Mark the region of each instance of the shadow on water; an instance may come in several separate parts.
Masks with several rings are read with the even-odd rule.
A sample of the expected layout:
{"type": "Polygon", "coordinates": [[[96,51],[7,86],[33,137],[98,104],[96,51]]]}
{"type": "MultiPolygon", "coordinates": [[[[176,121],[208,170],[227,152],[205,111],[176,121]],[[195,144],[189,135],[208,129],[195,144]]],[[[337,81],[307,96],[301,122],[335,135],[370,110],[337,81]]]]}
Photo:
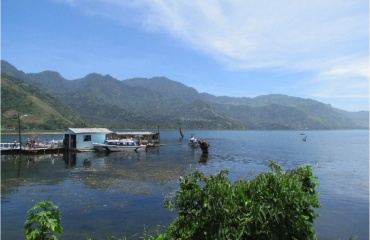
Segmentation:
{"type": "Polygon", "coordinates": [[[202,164],[206,164],[209,159],[209,155],[207,154],[202,154],[200,157],[198,162],[202,164]]]}

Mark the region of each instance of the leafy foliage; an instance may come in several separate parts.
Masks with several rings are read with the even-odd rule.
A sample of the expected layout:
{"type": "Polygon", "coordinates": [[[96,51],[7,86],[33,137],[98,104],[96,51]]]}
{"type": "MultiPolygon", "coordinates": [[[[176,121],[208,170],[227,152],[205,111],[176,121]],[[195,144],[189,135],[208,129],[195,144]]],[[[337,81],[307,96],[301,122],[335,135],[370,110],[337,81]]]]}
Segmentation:
{"type": "Polygon", "coordinates": [[[318,195],[315,191],[317,184],[317,178],[313,176],[311,167],[307,166],[284,172],[278,164],[271,162],[270,166],[273,171],[272,173],[262,173],[253,180],[249,181],[241,179],[232,184],[225,176],[228,171],[221,171],[213,176],[206,176],[198,171],[180,179],[180,189],[176,193],[175,197],[166,201],[166,208],[178,211],[178,218],[169,226],[164,234],[159,235],[156,239],[317,239],[313,224],[314,219],[318,217],[313,208],[319,208],[318,195]]]}
{"type": "Polygon", "coordinates": [[[63,233],[63,229],[61,225],[61,221],[60,212],[59,208],[50,201],[43,201],[38,203],[28,211],[28,218],[25,223],[24,228],[26,235],[26,240],[39,240],[54,239],[58,239],[54,233],[61,234],[63,233]]]}

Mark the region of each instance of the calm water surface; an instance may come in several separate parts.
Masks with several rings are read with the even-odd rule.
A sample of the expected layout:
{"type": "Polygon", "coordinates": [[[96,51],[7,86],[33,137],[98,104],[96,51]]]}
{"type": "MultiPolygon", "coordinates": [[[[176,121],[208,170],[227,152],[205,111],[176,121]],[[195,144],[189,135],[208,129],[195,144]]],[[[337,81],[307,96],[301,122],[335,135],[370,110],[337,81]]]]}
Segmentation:
{"type": "MultiPolygon", "coordinates": [[[[162,147],[149,149],[146,153],[112,153],[108,155],[94,152],[50,154],[33,156],[36,163],[26,162],[27,155],[23,155],[20,162],[18,155],[1,155],[1,239],[25,239],[23,225],[27,217],[27,211],[36,203],[43,200],[50,200],[60,207],[64,233],[58,239],[105,239],[109,236],[121,237],[137,234],[131,239],[139,239],[146,230],[151,234],[162,231],[177,215],[162,207],[165,197],[172,194],[178,187],[178,177],[197,170],[212,174],[224,169],[229,170],[228,178],[233,181],[239,178],[252,179],[260,173],[270,171],[268,167],[269,160],[277,161],[285,170],[303,165],[310,164],[319,180],[319,187],[321,208],[316,211],[321,215],[315,222],[315,227],[320,239],[348,239],[352,236],[356,236],[360,239],[369,239],[369,131],[307,131],[307,142],[302,141],[303,136],[298,131],[186,131],[184,140],[180,140],[178,131],[161,131],[161,139],[162,147]],[[187,138],[193,133],[199,138],[206,139],[211,145],[209,157],[205,163],[198,162],[201,158],[201,150],[192,148],[187,145],[187,138]]],[[[14,135],[2,135],[1,142],[13,142],[14,135]]],[[[40,136],[44,139],[61,139],[62,135],[40,136]]]]}

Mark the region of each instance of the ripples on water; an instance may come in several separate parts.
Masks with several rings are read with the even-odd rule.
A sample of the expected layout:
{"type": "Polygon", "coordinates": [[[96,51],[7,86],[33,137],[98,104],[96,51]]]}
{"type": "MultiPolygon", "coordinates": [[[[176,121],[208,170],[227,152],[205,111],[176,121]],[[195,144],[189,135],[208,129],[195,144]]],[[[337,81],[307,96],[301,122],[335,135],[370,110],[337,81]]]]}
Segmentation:
{"type": "MultiPolygon", "coordinates": [[[[161,231],[176,215],[163,208],[164,198],[178,189],[178,177],[200,169],[209,175],[224,169],[229,171],[228,176],[232,182],[239,178],[252,179],[260,173],[270,171],[268,167],[270,159],[278,162],[285,170],[308,164],[314,167],[314,173],[319,179],[320,202],[323,207],[317,211],[322,216],[314,222],[320,239],[348,239],[352,236],[358,236],[358,239],[367,239],[369,235],[369,202],[369,138],[368,131],[307,131],[307,142],[302,141],[303,136],[297,131],[198,131],[186,132],[188,138],[192,132],[199,138],[205,138],[211,145],[209,157],[205,163],[198,162],[201,158],[201,151],[187,146],[187,139],[180,140],[178,131],[162,131],[161,136],[163,147],[150,149],[146,152],[137,154],[113,153],[108,155],[99,153],[70,153],[35,156],[35,163],[26,164],[24,155],[19,165],[18,156],[2,155],[2,238],[7,239],[24,239],[23,226],[28,209],[40,200],[50,200],[59,206],[62,212],[62,223],[65,233],[58,239],[85,239],[89,237],[96,239],[104,239],[113,234],[116,238],[140,233],[133,238],[138,239],[147,230],[154,235],[158,227],[161,231]]],[[[2,136],[2,142],[6,141],[6,136],[2,136]]],[[[14,136],[8,136],[10,143],[14,136]]]]}

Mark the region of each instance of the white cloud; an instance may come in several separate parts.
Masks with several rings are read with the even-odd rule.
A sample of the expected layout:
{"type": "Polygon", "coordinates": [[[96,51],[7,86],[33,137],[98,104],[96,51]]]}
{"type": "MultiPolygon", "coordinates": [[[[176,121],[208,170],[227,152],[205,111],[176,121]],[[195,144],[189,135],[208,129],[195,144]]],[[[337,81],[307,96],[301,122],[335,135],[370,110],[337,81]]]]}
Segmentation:
{"type": "Polygon", "coordinates": [[[190,1],[171,1],[158,0],[156,1],[147,1],[151,8],[151,12],[145,20],[145,24],[151,28],[164,28],[173,35],[199,49],[213,55],[230,66],[240,68],[271,67],[282,67],[287,69],[302,68],[306,69],[311,67],[304,65],[314,60],[323,61],[350,53],[357,48],[359,41],[367,41],[368,33],[368,18],[367,11],[360,9],[367,6],[367,1],[359,1],[344,3],[338,3],[338,1],[301,1],[297,2],[287,1],[260,1],[256,2],[244,1],[233,1],[226,5],[214,0],[190,1]]]}
{"type": "Polygon", "coordinates": [[[135,23],[147,31],[160,32],[165,32],[178,39],[189,47],[209,55],[221,62],[225,68],[240,70],[257,68],[262,69],[266,68],[286,72],[311,72],[317,85],[311,92],[316,96],[348,97],[352,96],[368,98],[369,74],[369,0],[344,1],[330,0],[310,0],[294,1],[288,0],[270,1],[266,0],[254,1],[236,0],[227,2],[220,0],[180,0],[174,1],[158,0],[125,1],[117,0],[64,0],[92,13],[118,20],[125,25],[135,23]]]}
{"type": "Polygon", "coordinates": [[[352,56],[347,56],[346,58],[342,58],[333,60],[329,63],[327,68],[320,74],[324,76],[329,76],[334,78],[353,77],[358,77],[369,78],[369,59],[365,57],[361,58],[362,57],[352,56]]]}
{"type": "Polygon", "coordinates": [[[310,87],[312,95],[316,97],[322,97],[334,99],[334,98],[343,99],[369,99],[369,59],[365,57],[359,57],[355,55],[334,59],[322,64],[322,71],[317,74],[316,79],[311,83],[319,87],[310,87]]]}
{"type": "Polygon", "coordinates": [[[180,0],[176,1],[158,0],[131,1],[111,0],[63,0],[80,7],[91,13],[96,14],[126,22],[135,21],[148,31],[165,31],[192,47],[211,55],[223,62],[229,67],[241,69],[273,67],[291,70],[307,70],[320,68],[320,64],[329,60],[364,51],[368,54],[368,0],[353,1],[319,0],[293,1],[288,0],[270,1],[266,0],[254,1],[235,0],[227,2],[219,0],[180,0]]]}
{"type": "Polygon", "coordinates": [[[212,55],[232,69],[271,68],[281,71],[308,71],[313,73],[314,80],[307,89],[314,96],[329,98],[369,98],[369,70],[368,43],[369,39],[368,6],[368,1],[344,1],[328,0],[290,1],[286,0],[274,1],[232,1],[225,5],[223,1],[206,0],[192,1],[174,1],[170,3],[164,0],[149,1],[152,7],[151,18],[147,19],[146,24],[152,27],[163,28],[167,29],[171,34],[188,43],[193,47],[212,55]]]}

